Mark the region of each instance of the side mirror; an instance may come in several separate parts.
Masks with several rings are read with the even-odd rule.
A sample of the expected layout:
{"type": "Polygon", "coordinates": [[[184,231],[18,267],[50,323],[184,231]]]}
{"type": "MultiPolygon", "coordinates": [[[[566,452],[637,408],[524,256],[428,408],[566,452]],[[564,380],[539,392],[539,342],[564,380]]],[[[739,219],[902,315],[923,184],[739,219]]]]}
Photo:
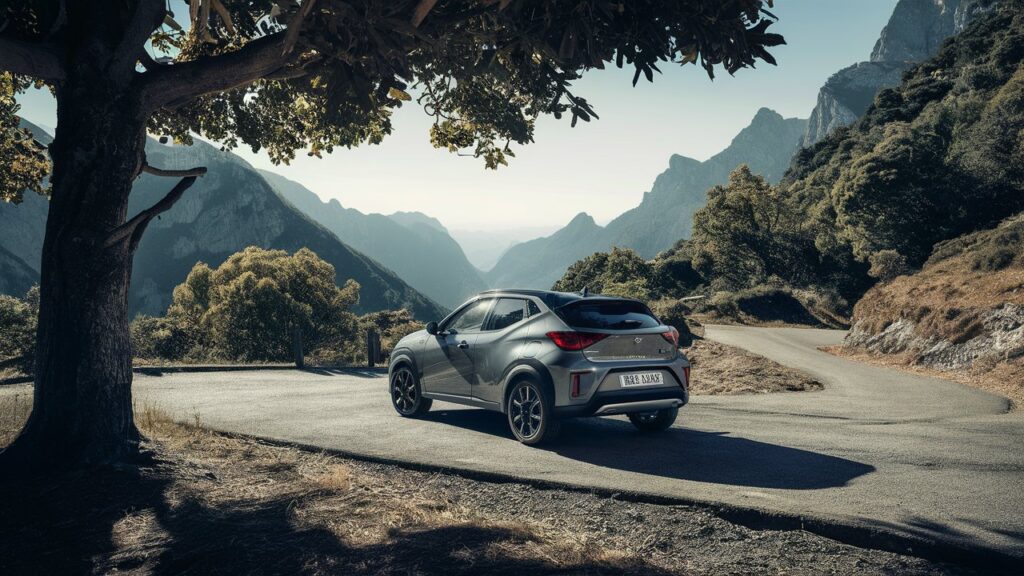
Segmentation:
{"type": "Polygon", "coordinates": [[[425,328],[428,334],[432,335],[436,335],[438,332],[438,326],[436,322],[430,322],[426,324],[425,328]]]}

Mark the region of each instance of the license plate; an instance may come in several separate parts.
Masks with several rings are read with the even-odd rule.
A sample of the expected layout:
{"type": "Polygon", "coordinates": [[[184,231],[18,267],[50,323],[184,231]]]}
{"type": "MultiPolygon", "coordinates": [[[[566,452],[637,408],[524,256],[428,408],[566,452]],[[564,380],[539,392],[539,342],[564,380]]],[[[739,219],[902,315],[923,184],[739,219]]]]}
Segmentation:
{"type": "Polygon", "coordinates": [[[662,372],[645,372],[643,373],[624,374],[619,376],[621,387],[627,387],[659,385],[664,383],[662,372]]]}

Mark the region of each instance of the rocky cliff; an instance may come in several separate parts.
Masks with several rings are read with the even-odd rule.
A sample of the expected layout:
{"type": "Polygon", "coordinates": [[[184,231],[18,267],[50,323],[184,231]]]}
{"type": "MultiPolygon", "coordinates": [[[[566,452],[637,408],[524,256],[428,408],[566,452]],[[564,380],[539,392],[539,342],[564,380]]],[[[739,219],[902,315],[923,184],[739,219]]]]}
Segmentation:
{"type": "Polygon", "coordinates": [[[834,74],[820,90],[816,105],[810,116],[806,132],[802,141],[803,147],[813,145],[837,128],[851,124],[864,113],[880,90],[898,85],[904,72],[915,64],[934,56],[946,39],[964,29],[974,18],[990,9],[995,2],[988,0],[900,0],[875,45],[869,61],[850,66],[834,74]]]}

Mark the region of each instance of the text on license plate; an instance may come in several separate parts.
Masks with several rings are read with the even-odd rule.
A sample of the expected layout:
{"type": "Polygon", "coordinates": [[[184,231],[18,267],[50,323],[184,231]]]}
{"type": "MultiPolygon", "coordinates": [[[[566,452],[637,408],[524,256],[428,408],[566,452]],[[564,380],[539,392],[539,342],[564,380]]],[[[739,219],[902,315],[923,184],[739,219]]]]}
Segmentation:
{"type": "Polygon", "coordinates": [[[662,372],[645,372],[643,373],[624,374],[619,376],[621,387],[627,387],[638,386],[659,385],[664,383],[662,372]]]}

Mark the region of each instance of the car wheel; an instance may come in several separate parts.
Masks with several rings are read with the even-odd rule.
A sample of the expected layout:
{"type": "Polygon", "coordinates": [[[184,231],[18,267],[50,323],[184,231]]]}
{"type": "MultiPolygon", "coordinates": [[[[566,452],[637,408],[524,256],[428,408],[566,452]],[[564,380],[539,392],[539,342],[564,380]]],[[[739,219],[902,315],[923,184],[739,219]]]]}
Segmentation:
{"type": "Polygon", "coordinates": [[[425,414],[430,408],[433,400],[423,397],[420,385],[413,372],[408,367],[403,365],[397,368],[392,372],[390,380],[390,393],[393,405],[397,412],[404,417],[415,417],[425,414]]]}
{"type": "Polygon", "coordinates": [[[633,413],[628,415],[629,419],[636,428],[643,432],[659,432],[668,429],[676,420],[678,413],[678,407],[672,407],[651,412],[633,413]]]}
{"type": "Polygon", "coordinates": [[[527,445],[536,445],[556,437],[560,431],[561,423],[553,414],[553,402],[538,384],[531,380],[524,380],[515,384],[510,393],[506,412],[510,428],[517,440],[527,445]]]}

